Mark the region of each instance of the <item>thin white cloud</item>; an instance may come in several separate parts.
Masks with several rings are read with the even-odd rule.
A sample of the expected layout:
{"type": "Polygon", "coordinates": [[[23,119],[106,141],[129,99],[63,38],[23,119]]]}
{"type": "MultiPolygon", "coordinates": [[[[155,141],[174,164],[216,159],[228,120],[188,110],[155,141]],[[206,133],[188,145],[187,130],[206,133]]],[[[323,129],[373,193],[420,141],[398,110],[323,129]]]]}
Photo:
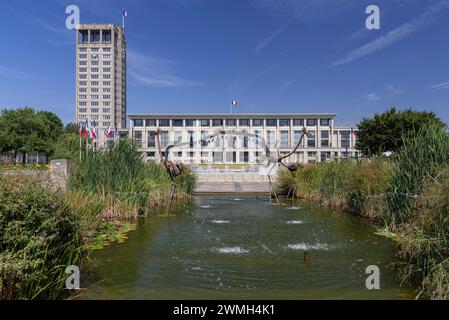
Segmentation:
{"type": "Polygon", "coordinates": [[[449,89],[449,81],[445,82],[437,84],[436,84],[430,87],[430,89],[433,89],[437,91],[442,90],[449,89]]]}
{"type": "Polygon", "coordinates": [[[419,16],[416,18],[390,31],[386,34],[351,52],[344,57],[332,63],[332,67],[343,65],[383,49],[421,30],[435,21],[437,17],[441,12],[449,7],[449,0],[445,0],[430,7],[419,16]]]}
{"type": "Polygon", "coordinates": [[[45,38],[47,43],[53,46],[58,46],[75,45],[75,31],[66,29],[65,24],[62,24],[58,27],[51,24],[37,17],[32,17],[26,20],[26,22],[32,25],[40,28],[48,32],[53,34],[53,37],[49,38],[45,38]]]}
{"type": "Polygon", "coordinates": [[[333,16],[352,9],[361,0],[248,0],[253,6],[266,12],[269,14],[287,14],[299,19],[306,21],[311,21],[327,19],[329,16],[333,16]]]}
{"type": "Polygon", "coordinates": [[[271,34],[267,37],[258,43],[255,49],[255,53],[257,53],[261,51],[287,29],[287,28],[291,23],[293,21],[291,21],[284,24],[277,29],[271,34]]]}
{"type": "Polygon", "coordinates": [[[0,76],[25,80],[34,79],[40,78],[40,76],[27,72],[22,71],[17,69],[3,66],[0,66],[0,76]]]}
{"type": "Polygon", "coordinates": [[[381,99],[381,97],[375,93],[369,93],[364,96],[366,100],[371,101],[377,101],[381,99]]]}
{"type": "Polygon", "coordinates": [[[174,61],[156,57],[142,53],[132,49],[128,49],[127,58],[128,56],[129,74],[136,83],[130,83],[140,85],[155,87],[181,87],[186,86],[201,85],[201,83],[187,80],[175,74],[173,67],[176,63],[174,61]]]}
{"type": "Polygon", "coordinates": [[[387,91],[394,94],[400,94],[404,91],[403,90],[392,85],[388,85],[386,88],[387,91]]]}

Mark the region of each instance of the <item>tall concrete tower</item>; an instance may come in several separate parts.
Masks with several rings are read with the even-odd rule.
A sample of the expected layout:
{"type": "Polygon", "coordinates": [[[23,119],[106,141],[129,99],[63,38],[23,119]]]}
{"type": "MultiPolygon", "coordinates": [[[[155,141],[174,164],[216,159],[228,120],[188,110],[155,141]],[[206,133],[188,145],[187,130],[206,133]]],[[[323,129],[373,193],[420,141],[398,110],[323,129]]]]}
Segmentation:
{"type": "Polygon", "coordinates": [[[110,24],[81,24],[77,30],[76,43],[76,117],[78,123],[84,123],[87,118],[89,126],[94,119],[98,130],[97,146],[104,146],[108,141],[113,141],[114,136],[106,137],[104,130],[109,128],[113,131],[126,128],[126,41],[123,28],[110,24]]]}

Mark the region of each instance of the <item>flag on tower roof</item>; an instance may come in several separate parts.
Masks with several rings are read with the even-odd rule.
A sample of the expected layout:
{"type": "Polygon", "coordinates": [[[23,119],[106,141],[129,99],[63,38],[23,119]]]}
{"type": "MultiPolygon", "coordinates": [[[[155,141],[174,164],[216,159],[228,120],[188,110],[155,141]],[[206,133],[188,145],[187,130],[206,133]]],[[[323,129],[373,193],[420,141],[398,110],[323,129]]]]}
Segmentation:
{"type": "Polygon", "coordinates": [[[123,9],[123,15],[124,17],[128,17],[128,11],[125,9],[123,9]]]}

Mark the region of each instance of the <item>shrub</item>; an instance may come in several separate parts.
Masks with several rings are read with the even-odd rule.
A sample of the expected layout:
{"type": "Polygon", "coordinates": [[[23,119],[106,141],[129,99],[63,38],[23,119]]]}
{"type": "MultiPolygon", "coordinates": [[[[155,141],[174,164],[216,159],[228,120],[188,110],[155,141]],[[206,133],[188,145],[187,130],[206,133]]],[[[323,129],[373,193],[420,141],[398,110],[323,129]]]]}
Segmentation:
{"type": "Polygon", "coordinates": [[[62,196],[44,188],[39,182],[31,178],[19,177],[6,177],[0,176],[0,291],[3,299],[53,299],[64,296],[65,268],[70,265],[76,265],[81,266],[86,253],[84,249],[85,237],[83,223],[88,220],[87,217],[95,217],[101,212],[102,208],[98,201],[94,207],[83,201],[69,201],[62,196]]]}

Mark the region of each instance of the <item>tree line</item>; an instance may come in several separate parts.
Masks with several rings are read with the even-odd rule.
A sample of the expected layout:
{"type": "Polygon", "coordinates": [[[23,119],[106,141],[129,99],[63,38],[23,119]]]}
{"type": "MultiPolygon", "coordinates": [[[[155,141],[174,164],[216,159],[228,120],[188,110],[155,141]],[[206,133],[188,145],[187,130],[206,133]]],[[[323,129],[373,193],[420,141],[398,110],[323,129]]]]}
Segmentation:
{"type": "Polygon", "coordinates": [[[0,118],[0,155],[11,154],[14,156],[14,161],[16,161],[18,154],[22,155],[21,163],[25,164],[26,160],[26,154],[40,153],[45,155],[47,159],[66,158],[75,159],[79,149],[78,126],[72,123],[64,126],[62,121],[55,113],[46,111],[37,111],[28,107],[17,109],[5,109],[1,111],[0,118]]]}

